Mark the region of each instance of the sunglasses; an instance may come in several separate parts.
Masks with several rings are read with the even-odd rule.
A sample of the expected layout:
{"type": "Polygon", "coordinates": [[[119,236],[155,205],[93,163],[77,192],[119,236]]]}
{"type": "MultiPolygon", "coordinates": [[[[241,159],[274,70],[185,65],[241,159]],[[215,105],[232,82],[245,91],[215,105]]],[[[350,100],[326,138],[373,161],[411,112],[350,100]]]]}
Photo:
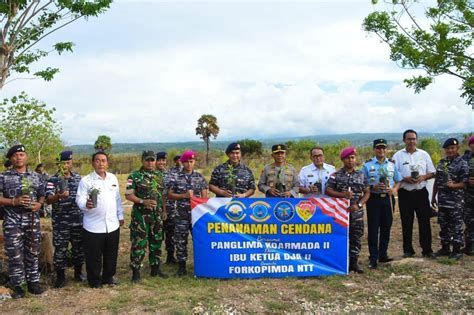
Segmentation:
{"type": "Polygon", "coordinates": [[[384,151],[386,148],[386,146],[377,146],[374,148],[381,150],[383,149],[384,151]]]}

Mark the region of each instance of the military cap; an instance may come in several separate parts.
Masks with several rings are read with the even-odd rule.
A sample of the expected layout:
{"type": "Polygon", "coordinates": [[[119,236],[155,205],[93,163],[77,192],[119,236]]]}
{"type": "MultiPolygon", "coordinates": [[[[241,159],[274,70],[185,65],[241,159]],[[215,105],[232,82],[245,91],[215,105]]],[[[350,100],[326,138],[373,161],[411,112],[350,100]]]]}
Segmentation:
{"type": "Polygon", "coordinates": [[[11,147],[8,151],[6,155],[6,156],[9,160],[16,152],[26,152],[25,148],[22,144],[18,144],[11,147]]]}
{"type": "Polygon", "coordinates": [[[373,148],[376,148],[378,146],[383,146],[387,147],[387,141],[384,139],[377,139],[373,141],[373,148]]]}
{"type": "Polygon", "coordinates": [[[341,150],[340,154],[340,158],[343,159],[351,155],[355,155],[356,153],[356,149],[353,147],[347,147],[342,150],[341,150]]]}
{"type": "Polygon", "coordinates": [[[195,152],[191,150],[184,151],[180,158],[181,163],[182,162],[186,162],[192,159],[195,159],[196,154],[195,153],[195,152]]]}
{"type": "Polygon", "coordinates": [[[8,168],[12,166],[12,162],[10,160],[6,160],[4,163],[4,167],[7,168],[8,168]]]}
{"type": "Polygon", "coordinates": [[[272,153],[282,152],[286,152],[287,148],[284,144],[277,144],[272,146],[272,153]]]}
{"type": "Polygon", "coordinates": [[[147,160],[151,159],[155,160],[155,155],[154,151],[143,151],[142,156],[142,160],[147,160]]]}
{"type": "Polygon", "coordinates": [[[472,144],[473,142],[474,144],[474,134],[472,137],[471,135],[468,141],[468,145],[472,144]]]}
{"type": "Polygon", "coordinates": [[[67,151],[62,151],[60,154],[60,161],[67,161],[72,160],[72,158],[73,152],[69,150],[65,150],[67,151]]]}
{"type": "Polygon", "coordinates": [[[173,160],[175,162],[179,160],[181,156],[179,155],[178,155],[174,157],[173,160]]]}
{"type": "Polygon", "coordinates": [[[459,145],[459,141],[455,138],[448,138],[445,142],[444,141],[443,148],[446,148],[452,145],[459,145]]]}
{"type": "Polygon", "coordinates": [[[162,151],[160,153],[159,151],[156,155],[156,158],[157,160],[162,159],[167,159],[167,153],[162,151]]]}
{"type": "Polygon", "coordinates": [[[225,151],[226,154],[229,154],[231,151],[236,150],[240,150],[240,144],[238,143],[232,143],[228,145],[225,151]]]}

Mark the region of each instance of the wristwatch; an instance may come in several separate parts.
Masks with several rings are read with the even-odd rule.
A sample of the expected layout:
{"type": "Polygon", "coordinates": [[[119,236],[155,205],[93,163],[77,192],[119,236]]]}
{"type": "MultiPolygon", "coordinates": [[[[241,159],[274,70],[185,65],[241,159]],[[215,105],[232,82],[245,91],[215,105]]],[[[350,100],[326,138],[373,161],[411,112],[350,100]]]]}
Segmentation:
{"type": "Polygon", "coordinates": [[[144,200],[142,199],[140,199],[139,204],[144,204],[144,200]]]}
{"type": "Polygon", "coordinates": [[[359,208],[359,210],[363,208],[363,205],[360,203],[357,204],[359,208]]]}

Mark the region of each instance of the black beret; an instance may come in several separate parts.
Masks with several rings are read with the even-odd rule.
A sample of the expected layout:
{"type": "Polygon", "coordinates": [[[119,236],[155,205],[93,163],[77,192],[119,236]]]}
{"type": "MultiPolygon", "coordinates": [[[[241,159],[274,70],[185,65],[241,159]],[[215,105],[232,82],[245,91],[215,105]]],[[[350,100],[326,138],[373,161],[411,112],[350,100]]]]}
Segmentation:
{"type": "Polygon", "coordinates": [[[178,155],[174,157],[173,160],[175,162],[180,159],[180,157],[182,156],[178,155]]]}
{"type": "Polygon", "coordinates": [[[384,139],[377,139],[373,141],[373,148],[374,148],[378,146],[383,146],[387,147],[387,141],[384,139]]]}
{"type": "Polygon", "coordinates": [[[444,141],[443,148],[446,148],[452,145],[459,145],[459,141],[455,138],[448,138],[445,142],[444,141]]]}
{"type": "Polygon", "coordinates": [[[286,152],[287,148],[284,144],[277,144],[272,146],[272,153],[282,152],[286,152]]]}
{"type": "Polygon", "coordinates": [[[25,148],[22,144],[18,144],[11,147],[8,151],[6,155],[6,156],[9,160],[12,156],[14,154],[17,152],[26,152],[25,148]]]}
{"type": "Polygon", "coordinates": [[[72,160],[72,158],[73,152],[69,150],[67,150],[60,153],[60,161],[67,161],[72,160]]]}
{"type": "Polygon", "coordinates": [[[153,158],[151,159],[155,160],[155,155],[154,151],[143,151],[142,156],[142,160],[147,160],[153,158]]]}
{"type": "Polygon", "coordinates": [[[167,159],[167,153],[162,151],[163,152],[159,152],[156,154],[156,158],[157,160],[160,159],[167,159]]]}
{"type": "Polygon", "coordinates": [[[230,143],[227,147],[225,151],[226,154],[229,154],[231,151],[236,150],[240,150],[240,145],[241,144],[233,142],[235,143],[230,143]]]}

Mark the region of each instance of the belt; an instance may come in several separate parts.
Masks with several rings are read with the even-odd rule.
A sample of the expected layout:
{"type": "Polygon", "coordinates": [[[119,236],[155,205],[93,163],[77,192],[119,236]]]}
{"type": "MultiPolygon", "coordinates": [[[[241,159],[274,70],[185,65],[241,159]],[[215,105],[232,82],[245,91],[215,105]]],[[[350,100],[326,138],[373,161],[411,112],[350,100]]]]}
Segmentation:
{"type": "Polygon", "coordinates": [[[382,199],[389,197],[389,194],[387,193],[372,193],[371,191],[370,197],[374,197],[382,199]]]}

